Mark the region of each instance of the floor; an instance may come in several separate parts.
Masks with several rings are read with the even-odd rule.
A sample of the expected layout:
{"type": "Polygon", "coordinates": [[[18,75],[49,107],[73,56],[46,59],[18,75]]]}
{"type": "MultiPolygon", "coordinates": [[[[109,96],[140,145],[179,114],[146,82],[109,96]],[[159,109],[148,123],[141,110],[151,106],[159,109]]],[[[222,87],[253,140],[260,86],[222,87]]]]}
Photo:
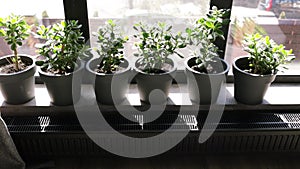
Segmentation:
{"type": "Polygon", "coordinates": [[[36,162],[27,167],[30,169],[186,169],[184,168],[193,169],[300,169],[300,155],[280,154],[263,154],[241,155],[231,155],[214,155],[206,156],[200,155],[194,156],[185,156],[183,155],[175,157],[169,157],[165,156],[145,159],[129,159],[117,157],[107,158],[76,158],[58,159],[54,161],[46,161],[43,163],[38,163],[36,162]]]}

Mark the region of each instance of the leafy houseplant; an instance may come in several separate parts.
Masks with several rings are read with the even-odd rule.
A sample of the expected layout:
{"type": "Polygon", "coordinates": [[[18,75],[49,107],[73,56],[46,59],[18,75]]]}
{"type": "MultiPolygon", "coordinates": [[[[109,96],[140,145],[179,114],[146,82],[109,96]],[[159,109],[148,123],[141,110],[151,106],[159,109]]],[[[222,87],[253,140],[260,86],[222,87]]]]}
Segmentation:
{"type": "Polygon", "coordinates": [[[213,7],[209,12],[206,17],[203,17],[197,20],[193,28],[186,28],[187,38],[187,42],[193,49],[191,53],[192,56],[187,59],[185,63],[186,68],[187,82],[189,90],[190,99],[194,102],[202,104],[210,104],[216,102],[222,85],[225,80],[225,75],[228,73],[229,67],[228,65],[223,59],[219,58],[219,52],[223,52],[214,44],[218,37],[219,38],[224,39],[224,34],[222,30],[223,26],[228,24],[230,20],[226,19],[228,14],[228,10],[224,9],[217,9],[217,7],[213,7]]]}
{"type": "MultiPolygon", "coordinates": [[[[140,23],[133,26],[138,33],[133,36],[139,40],[136,45],[138,52],[134,54],[139,58],[135,63],[134,68],[137,73],[136,79],[140,95],[140,99],[145,102],[149,102],[149,96],[152,91],[156,89],[162,90],[166,98],[168,96],[168,92],[172,82],[172,78],[175,74],[176,66],[174,62],[170,56],[176,54],[181,57],[183,57],[176,51],[178,48],[182,48],[186,47],[185,41],[180,32],[175,35],[171,34],[172,26],[169,26],[165,23],[159,23],[156,25],[151,26],[140,23]]],[[[154,98],[157,102],[165,101],[166,99],[161,100],[154,98]]]]}
{"type": "Polygon", "coordinates": [[[37,33],[40,37],[46,41],[44,45],[38,50],[41,56],[46,58],[43,60],[36,61],[36,65],[40,66],[39,74],[41,78],[45,83],[51,99],[52,103],[56,105],[69,105],[76,101],[80,98],[81,90],[81,76],[84,66],[80,59],[83,55],[83,49],[85,49],[84,38],[80,29],[82,27],[78,23],[78,21],[72,20],[68,21],[63,21],[52,26],[46,27],[42,25],[38,29],[37,33]]]}
{"type": "Polygon", "coordinates": [[[36,70],[33,58],[27,55],[18,53],[18,46],[23,46],[23,41],[29,36],[30,26],[25,22],[23,17],[16,15],[12,14],[5,18],[0,18],[0,36],[5,38],[4,39],[10,47],[13,52],[13,55],[5,56],[0,59],[0,66],[1,70],[0,75],[0,87],[3,95],[6,102],[12,104],[19,104],[24,103],[34,98],[34,74],[36,70]]]}
{"type": "Polygon", "coordinates": [[[97,39],[97,46],[95,49],[98,55],[93,59],[87,62],[86,69],[95,77],[96,75],[95,83],[94,87],[96,96],[98,102],[105,104],[110,104],[117,103],[123,101],[126,97],[125,95],[129,86],[129,82],[130,69],[129,62],[124,56],[123,49],[124,51],[124,45],[127,41],[128,37],[122,35],[120,31],[116,24],[114,20],[108,20],[103,27],[99,27],[98,31],[93,34],[97,39]]]}
{"type": "Polygon", "coordinates": [[[235,86],[234,95],[236,100],[242,103],[249,104],[260,104],[263,100],[263,98],[267,90],[270,85],[274,80],[278,71],[283,71],[283,69],[287,69],[284,65],[291,62],[295,58],[292,54],[292,50],[287,51],[282,44],[279,45],[275,42],[268,36],[263,36],[258,33],[252,34],[246,36],[243,42],[244,50],[250,54],[247,56],[240,57],[234,60],[233,66],[234,80],[235,81],[234,86],[235,86]]]}

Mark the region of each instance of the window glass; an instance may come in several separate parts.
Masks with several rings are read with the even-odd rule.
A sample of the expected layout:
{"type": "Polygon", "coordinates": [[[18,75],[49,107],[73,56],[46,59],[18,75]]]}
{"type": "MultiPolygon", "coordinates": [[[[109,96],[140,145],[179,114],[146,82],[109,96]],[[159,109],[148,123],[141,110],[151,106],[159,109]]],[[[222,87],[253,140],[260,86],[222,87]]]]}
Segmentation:
{"type": "MultiPolygon", "coordinates": [[[[17,15],[21,15],[24,16],[28,24],[32,25],[32,32],[36,31],[37,26],[42,24],[49,25],[64,19],[64,9],[62,0],[50,0],[52,1],[44,0],[1,0],[0,11],[0,17],[6,17],[13,13],[17,15]]],[[[32,34],[27,40],[23,43],[24,45],[18,49],[20,54],[21,53],[33,55],[36,55],[36,46],[40,44],[40,40],[35,38],[32,34]]],[[[12,53],[9,47],[3,40],[4,39],[0,38],[0,57],[12,53]]]]}
{"type": "Polygon", "coordinates": [[[246,55],[242,48],[241,42],[245,33],[252,33],[259,32],[268,35],[278,43],[281,43],[285,45],[287,49],[293,49],[293,52],[296,57],[296,59],[293,63],[289,65],[289,69],[283,74],[300,75],[300,0],[233,0],[231,20],[225,57],[227,61],[231,63],[233,59],[239,56],[246,55]]]}
{"type": "MultiPolygon", "coordinates": [[[[128,34],[130,39],[126,46],[125,51],[126,56],[131,60],[133,56],[134,49],[132,49],[133,43],[131,36],[135,31],[131,28],[134,24],[139,22],[148,23],[154,23],[158,21],[165,22],[173,25],[174,32],[184,31],[186,27],[198,18],[206,14],[209,8],[209,4],[210,0],[201,0],[203,1],[195,0],[151,0],[153,1],[145,0],[87,0],[88,6],[89,17],[90,27],[90,32],[96,32],[99,26],[104,24],[107,19],[113,19],[117,20],[119,25],[121,25],[122,29],[127,36],[128,34]]],[[[96,47],[96,38],[91,35],[91,46],[96,47]]],[[[177,57],[174,58],[179,60],[179,68],[183,70],[183,61],[177,57]]],[[[180,51],[186,56],[188,52],[184,51],[180,51]]]]}

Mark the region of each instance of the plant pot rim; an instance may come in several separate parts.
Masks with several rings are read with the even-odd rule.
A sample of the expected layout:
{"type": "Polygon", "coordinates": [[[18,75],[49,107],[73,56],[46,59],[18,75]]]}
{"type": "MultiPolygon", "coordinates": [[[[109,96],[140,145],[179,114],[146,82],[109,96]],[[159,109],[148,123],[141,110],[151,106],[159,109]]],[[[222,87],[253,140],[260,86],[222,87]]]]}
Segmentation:
{"type": "MultiPolygon", "coordinates": [[[[21,71],[7,74],[5,73],[0,73],[0,76],[5,77],[16,75],[30,70],[35,68],[36,67],[35,63],[35,59],[30,55],[24,54],[18,54],[19,57],[26,57],[32,60],[32,64],[31,65],[27,65],[29,66],[25,69],[21,71]]],[[[2,57],[1,56],[0,60],[6,59],[7,58],[15,56],[13,55],[6,55],[2,57]]]]}
{"type": "MultiPolygon", "coordinates": [[[[232,65],[234,68],[235,69],[239,71],[240,73],[254,77],[267,77],[276,76],[276,74],[271,74],[263,75],[259,74],[249,73],[239,68],[236,64],[236,63],[238,60],[247,59],[249,58],[249,55],[244,55],[246,56],[241,56],[234,59],[232,63],[232,65]]],[[[235,74],[235,71],[233,71],[233,74],[235,74]]]]}
{"type": "Polygon", "coordinates": [[[152,74],[147,73],[136,67],[137,62],[141,59],[142,59],[140,56],[139,58],[135,60],[133,68],[135,71],[142,74],[151,76],[156,75],[164,75],[172,73],[176,71],[177,69],[177,64],[174,60],[173,58],[169,57],[167,59],[171,60],[173,64],[173,67],[167,72],[157,74],[151,73],[152,74]]]}
{"type": "Polygon", "coordinates": [[[98,59],[101,59],[99,58],[93,58],[91,59],[87,62],[85,67],[88,72],[89,70],[89,72],[97,75],[98,76],[112,76],[122,74],[128,72],[131,68],[131,66],[129,61],[125,56],[124,59],[128,64],[128,65],[124,70],[116,72],[112,74],[100,73],[96,72],[90,68],[90,63],[98,59]]]}
{"type": "Polygon", "coordinates": [[[217,73],[213,73],[209,74],[207,73],[199,72],[193,69],[188,65],[188,61],[194,58],[198,58],[195,56],[190,56],[192,57],[188,57],[185,61],[184,64],[186,69],[194,73],[199,74],[207,75],[211,76],[215,76],[223,74],[229,72],[230,67],[228,63],[223,59],[218,57],[216,58],[226,65],[226,69],[221,72],[217,73]]]}
{"type": "Polygon", "coordinates": [[[39,74],[45,76],[60,77],[64,77],[69,76],[83,69],[84,67],[84,62],[81,60],[76,61],[80,63],[80,66],[74,71],[66,75],[57,74],[49,73],[46,72],[42,70],[41,69],[39,65],[38,72],[39,74]]]}

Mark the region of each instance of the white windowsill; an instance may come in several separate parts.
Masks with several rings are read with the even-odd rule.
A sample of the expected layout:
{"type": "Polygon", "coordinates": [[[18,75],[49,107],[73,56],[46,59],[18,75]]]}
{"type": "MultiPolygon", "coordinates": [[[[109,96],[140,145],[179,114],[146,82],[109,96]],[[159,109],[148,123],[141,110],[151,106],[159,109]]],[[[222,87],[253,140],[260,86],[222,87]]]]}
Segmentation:
{"type": "MultiPolygon", "coordinates": [[[[263,103],[259,105],[244,105],[236,102],[233,96],[234,91],[233,84],[226,84],[226,97],[225,110],[280,110],[295,111],[300,110],[300,84],[273,84],[267,92],[263,103]]],[[[42,84],[36,84],[36,97],[29,102],[21,105],[10,105],[4,102],[2,97],[0,94],[0,102],[2,103],[0,109],[2,114],[7,116],[16,115],[26,115],[34,113],[35,115],[48,114],[46,115],[66,114],[74,112],[73,106],[55,106],[50,103],[50,99],[47,92],[46,87],[42,84]]],[[[193,105],[188,96],[186,84],[180,84],[179,87],[175,85],[172,86],[169,97],[168,107],[178,107],[182,106],[189,107],[199,106],[197,105],[193,105]]],[[[130,86],[129,93],[127,96],[127,101],[121,104],[125,106],[131,105],[137,107],[143,107],[139,99],[138,91],[137,90],[137,86],[134,84],[130,86]]],[[[81,103],[85,103],[82,105],[88,106],[96,103],[95,96],[91,85],[82,85],[82,94],[81,103]]],[[[208,105],[201,105],[198,110],[207,110],[211,107],[208,105]]],[[[101,105],[102,107],[110,109],[112,106],[101,105]]]]}

